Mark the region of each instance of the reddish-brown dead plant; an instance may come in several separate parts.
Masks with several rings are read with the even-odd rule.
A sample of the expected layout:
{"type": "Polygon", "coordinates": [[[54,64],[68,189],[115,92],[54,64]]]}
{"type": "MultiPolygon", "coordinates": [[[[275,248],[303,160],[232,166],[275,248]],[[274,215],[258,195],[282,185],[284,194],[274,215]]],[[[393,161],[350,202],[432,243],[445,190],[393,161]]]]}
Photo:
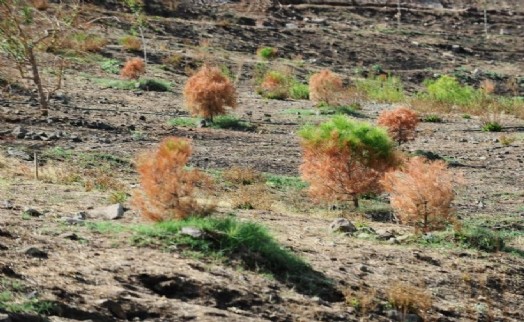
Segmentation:
{"type": "Polygon", "coordinates": [[[445,161],[429,161],[421,157],[413,157],[405,165],[404,169],[387,173],[382,181],[385,190],[390,193],[391,204],[402,223],[415,226],[417,230],[421,230],[426,232],[445,228],[446,224],[453,221],[454,217],[451,204],[454,198],[453,184],[461,177],[448,171],[445,161]]]}
{"type": "Polygon", "coordinates": [[[237,99],[236,89],[228,78],[224,76],[218,68],[205,66],[187,80],[183,93],[186,106],[193,115],[197,115],[212,120],[214,116],[226,113],[226,107],[236,108],[237,99]]]}
{"type": "Polygon", "coordinates": [[[175,137],[168,137],[162,141],[157,151],[145,154],[138,158],[137,167],[140,177],[141,189],[134,193],[133,204],[140,212],[143,217],[149,220],[158,221],[177,219],[183,219],[191,215],[204,214],[210,210],[199,205],[194,196],[195,188],[209,190],[211,186],[210,179],[205,175],[196,169],[190,170],[185,168],[192,151],[191,145],[188,140],[175,137]]]}
{"type": "Polygon", "coordinates": [[[387,159],[380,157],[370,157],[363,160],[360,155],[347,146],[342,147],[334,141],[326,144],[321,147],[317,145],[310,145],[305,142],[302,143],[303,151],[303,162],[300,168],[300,172],[304,180],[310,183],[309,192],[312,198],[317,201],[343,201],[341,202],[352,201],[356,207],[359,207],[358,197],[367,193],[377,193],[383,190],[380,181],[386,171],[397,165],[400,159],[398,155],[394,154],[387,159]]]}
{"type": "Polygon", "coordinates": [[[121,71],[121,77],[125,79],[137,79],[142,75],[145,73],[145,65],[144,61],[140,58],[132,58],[127,60],[124,66],[121,71]]]}
{"type": "Polygon", "coordinates": [[[389,135],[394,140],[399,144],[401,144],[414,139],[416,127],[419,123],[419,119],[417,113],[410,109],[405,107],[400,107],[393,110],[385,110],[381,112],[377,120],[377,124],[386,127],[389,135]]]}
{"type": "Polygon", "coordinates": [[[310,99],[314,102],[319,104],[324,103],[330,105],[337,104],[340,98],[340,96],[343,90],[343,84],[342,80],[339,76],[328,70],[323,70],[311,76],[309,84],[310,99]]]}

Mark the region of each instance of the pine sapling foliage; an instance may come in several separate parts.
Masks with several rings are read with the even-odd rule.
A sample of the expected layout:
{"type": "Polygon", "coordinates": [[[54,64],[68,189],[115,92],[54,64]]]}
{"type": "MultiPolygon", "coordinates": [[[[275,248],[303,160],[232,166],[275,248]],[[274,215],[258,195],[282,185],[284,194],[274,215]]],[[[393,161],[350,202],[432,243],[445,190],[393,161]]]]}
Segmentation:
{"type": "Polygon", "coordinates": [[[145,73],[145,65],[144,61],[140,58],[132,58],[127,60],[121,71],[121,77],[125,79],[137,79],[142,75],[145,73]]]}
{"type": "Polygon", "coordinates": [[[226,107],[236,108],[237,99],[236,89],[229,79],[216,67],[203,66],[200,70],[187,80],[183,94],[185,99],[185,103],[190,112],[194,115],[197,115],[212,120],[214,116],[226,114],[226,107]]]}
{"type": "Polygon", "coordinates": [[[210,189],[210,179],[198,170],[185,168],[191,153],[192,149],[188,140],[175,137],[168,137],[162,141],[157,151],[140,156],[137,161],[137,169],[140,176],[141,189],[134,194],[133,203],[144,218],[154,221],[159,221],[175,219],[183,219],[191,215],[204,214],[207,210],[198,204],[194,196],[195,188],[210,189]]]}
{"type": "Polygon", "coordinates": [[[309,84],[310,99],[314,102],[318,104],[322,104],[323,103],[329,105],[337,104],[341,94],[343,90],[343,84],[342,80],[339,76],[328,70],[323,70],[311,76],[309,84]]]}
{"type": "Polygon", "coordinates": [[[445,228],[446,224],[453,221],[454,217],[451,204],[454,198],[453,184],[455,181],[456,176],[447,170],[447,164],[443,161],[429,161],[421,157],[414,157],[407,162],[402,170],[393,171],[386,174],[382,182],[386,191],[390,193],[391,204],[402,223],[415,226],[417,230],[426,232],[445,228]]]}
{"type": "Polygon", "coordinates": [[[353,201],[354,205],[358,208],[358,198],[364,194],[380,192],[382,188],[379,181],[387,170],[396,165],[398,159],[393,149],[393,143],[384,130],[368,123],[354,121],[344,116],[336,116],[331,120],[316,127],[312,126],[305,126],[299,133],[302,139],[301,143],[303,151],[303,162],[299,169],[303,179],[310,184],[309,189],[310,194],[315,200],[328,202],[339,201],[353,201]]]}
{"type": "Polygon", "coordinates": [[[400,107],[393,110],[385,110],[381,112],[377,120],[377,124],[386,127],[388,132],[392,139],[396,141],[399,145],[415,138],[416,130],[419,120],[417,113],[410,109],[405,107],[400,107]]]}

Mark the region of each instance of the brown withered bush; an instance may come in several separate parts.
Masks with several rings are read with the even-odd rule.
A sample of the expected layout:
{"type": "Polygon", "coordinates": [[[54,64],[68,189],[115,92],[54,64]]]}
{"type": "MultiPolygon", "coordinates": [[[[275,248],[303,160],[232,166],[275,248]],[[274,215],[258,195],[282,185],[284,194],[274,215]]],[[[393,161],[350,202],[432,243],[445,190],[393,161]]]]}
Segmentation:
{"type": "Polygon", "coordinates": [[[454,183],[460,179],[459,175],[453,174],[447,170],[447,164],[443,161],[429,161],[421,157],[414,157],[407,162],[402,170],[387,173],[382,181],[385,190],[390,193],[391,205],[395,210],[399,219],[402,223],[415,226],[417,231],[421,231],[426,232],[445,228],[446,224],[453,221],[454,217],[451,204],[455,195],[453,188],[454,183]]]}
{"type": "Polygon", "coordinates": [[[389,303],[396,309],[402,313],[402,320],[406,319],[406,315],[412,313],[424,317],[432,305],[432,300],[431,295],[424,290],[420,288],[410,285],[404,283],[398,282],[389,287],[387,294],[389,303]]]}
{"type": "Polygon", "coordinates": [[[384,129],[373,126],[368,123],[354,121],[344,116],[336,116],[331,120],[322,124],[318,127],[306,126],[299,132],[303,154],[303,161],[300,167],[302,178],[309,183],[309,192],[314,200],[330,202],[340,201],[344,202],[353,201],[355,207],[359,206],[358,198],[364,194],[381,192],[382,188],[380,181],[385,172],[396,166],[399,161],[398,155],[393,148],[393,143],[384,129]]]}
{"type": "Polygon", "coordinates": [[[401,144],[414,139],[416,132],[416,127],[419,123],[419,119],[417,113],[410,109],[405,107],[400,107],[393,110],[385,110],[381,112],[376,123],[385,127],[392,139],[401,144]]]}
{"type": "Polygon", "coordinates": [[[210,178],[196,169],[190,170],[185,168],[192,151],[190,142],[185,139],[174,137],[168,137],[161,142],[157,151],[140,156],[137,161],[137,170],[140,176],[141,190],[135,191],[132,203],[140,212],[143,217],[149,220],[158,221],[177,219],[183,219],[191,215],[203,215],[208,213],[210,209],[198,203],[195,196],[196,188],[206,191],[210,191],[211,185],[210,178]]]}
{"type": "Polygon", "coordinates": [[[127,60],[123,67],[121,71],[121,77],[125,79],[137,79],[142,75],[145,73],[145,65],[144,61],[140,58],[132,58],[127,60]]]}
{"type": "Polygon", "coordinates": [[[229,79],[216,67],[203,66],[200,70],[188,79],[185,86],[183,94],[185,99],[185,104],[191,113],[205,118],[213,120],[213,117],[219,115],[226,113],[226,107],[236,108],[237,99],[236,89],[229,79]]]}
{"type": "Polygon", "coordinates": [[[264,74],[262,81],[257,89],[257,92],[264,97],[270,99],[275,99],[284,100],[289,97],[289,91],[291,84],[292,79],[289,74],[285,71],[271,70],[264,74]]]}
{"type": "Polygon", "coordinates": [[[329,70],[323,70],[319,72],[312,75],[309,81],[309,85],[310,99],[314,102],[318,104],[324,103],[328,105],[336,105],[340,99],[341,94],[343,90],[343,83],[340,77],[329,70]]]}

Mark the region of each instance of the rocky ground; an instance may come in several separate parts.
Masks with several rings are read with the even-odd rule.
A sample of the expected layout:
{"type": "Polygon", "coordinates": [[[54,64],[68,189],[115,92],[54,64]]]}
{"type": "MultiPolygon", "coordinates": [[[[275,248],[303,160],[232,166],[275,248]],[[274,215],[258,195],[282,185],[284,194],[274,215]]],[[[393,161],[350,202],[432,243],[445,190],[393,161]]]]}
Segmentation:
{"type": "MultiPolygon", "coordinates": [[[[327,115],[317,115],[311,102],[302,100],[265,100],[255,93],[251,79],[257,62],[256,49],[265,45],[278,47],[280,55],[275,64],[292,67],[300,79],[321,68],[332,68],[347,79],[368,71],[375,65],[402,78],[408,90],[417,90],[423,78],[449,72],[474,85],[487,77],[496,81],[500,93],[512,93],[511,78],[521,82],[524,63],[524,14],[511,1],[489,12],[489,39],[484,39],[481,10],[474,7],[436,9],[415,3],[406,7],[400,28],[396,26],[396,4],[370,3],[342,7],[327,3],[266,6],[261,0],[257,9],[234,2],[215,6],[182,5],[172,10],[151,2],[146,33],[150,51],[147,77],[172,81],[172,92],[112,89],[97,82],[97,78],[118,78],[100,68],[100,62],[109,58],[123,60],[130,55],[122,51],[117,40],[130,26],[130,16],[115,10],[121,8],[109,1],[105,6],[88,5],[85,16],[118,15],[119,21],[93,27],[111,41],[98,56],[85,56],[73,61],[65,76],[65,86],[51,101],[50,117],[40,117],[32,93],[7,87],[0,98],[0,142],[3,156],[0,160],[0,311],[7,311],[9,303],[29,303],[47,315],[9,314],[5,321],[115,321],[134,320],[157,321],[423,321],[524,321],[524,175],[524,121],[508,115],[503,116],[503,133],[481,132],[479,117],[464,118],[462,114],[442,115],[443,123],[420,123],[416,140],[402,147],[407,152],[421,150],[437,154],[450,163],[451,170],[464,176],[455,205],[460,218],[515,237],[507,242],[509,251],[488,253],[445,243],[433,245],[419,241],[411,228],[391,222],[386,198],[364,200],[362,209],[329,208],[313,204],[299,185],[268,186],[264,194],[266,202],[252,210],[232,209],[238,191],[221,183],[217,192],[218,216],[233,213],[239,220],[252,220],[267,226],[279,242],[311,264],[311,273],[322,287],[314,291],[286,280],[208,258],[189,256],[180,250],[151,245],[141,247],[133,243],[133,231],[114,228],[143,222],[126,199],[123,213],[99,213],[98,208],[115,202],[115,193],[130,193],[139,182],[133,168],[133,157],[170,135],[191,138],[194,150],[190,163],[214,175],[233,166],[246,167],[297,183],[300,152],[296,131],[303,124],[327,119],[327,115]],[[231,113],[256,127],[245,131],[167,125],[170,119],[187,116],[180,93],[188,72],[204,60],[226,65],[239,76],[239,107],[231,113]],[[388,293],[400,284],[418,288],[432,299],[429,310],[404,316],[388,302],[388,293]],[[331,232],[329,225],[337,216],[349,219],[359,230],[350,235],[331,232]],[[182,56],[180,64],[166,68],[160,61],[167,52],[182,56]],[[40,160],[40,181],[32,178],[34,152],[40,160]],[[75,171],[80,177],[66,184],[75,171]]],[[[391,105],[365,102],[357,117],[373,122],[379,112],[391,105]]]]}

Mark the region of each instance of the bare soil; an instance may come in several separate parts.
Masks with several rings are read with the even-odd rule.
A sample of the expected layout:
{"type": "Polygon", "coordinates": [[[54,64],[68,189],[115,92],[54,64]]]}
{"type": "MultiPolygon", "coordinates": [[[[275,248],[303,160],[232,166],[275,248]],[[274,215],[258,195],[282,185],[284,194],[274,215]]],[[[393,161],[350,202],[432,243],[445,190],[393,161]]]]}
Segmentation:
{"type": "MultiPolygon", "coordinates": [[[[66,225],[61,218],[109,203],[110,191],[86,190],[84,186],[45,183],[24,175],[0,177],[0,202],[11,201],[13,209],[0,209],[0,268],[4,280],[19,280],[27,289],[27,295],[55,303],[47,318],[52,321],[386,321],[394,320],[386,293],[398,282],[414,285],[432,295],[432,309],[417,318],[429,321],[524,321],[524,205],[524,121],[505,114],[502,133],[482,132],[479,117],[465,118],[459,114],[443,115],[443,123],[420,123],[417,139],[402,147],[406,152],[431,151],[449,161],[453,172],[462,173],[467,182],[459,190],[455,205],[459,218],[487,220],[490,229],[505,229],[521,236],[509,242],[514,252],[489,253],[458,247],[430,247],[415,243],[392,244],[372,238],[358,238],[329,232],[331,219],[343,216],[372,228],[380,235],[390,231],[394,236],[411,236],[414,229],[394,223],[373,220],[373,213],[343,208],[329,209],[310,203],[304,191],[269,189],[269,209],[231,210],[230,189],[222,186],[217,194],[219,214],[235,213],[241,220],[252,220],[267,226],[280,243],[305,259],[318,274],[333,284],[315,295],[289,282],[208,259],[194,258],[177,249],[133,246],[129,231],[101,233],[82,225],[66,225]],[[47,258],[32,257],[23,253],[31,245],[47,252],[47,258]],[[45,213],[41,217],[28,217],[21,213],[26,205],[45,213]],[[366,307],[358,306],[368,297],[375,299],[366,307]],[[500,135],[515,139],[506,145],[500,135]]],[[[96,59],[77,59],[67,71],[64,89],[51,100],[50,118],[39,117],[34,92],[15,89],[5,90],[0,98],[0,144],[4,154],[8,147],[44,155],[57,146],[77,154],[103,153],[128,161],[170,135],[192,138],[194,152],[189,165],[213,172],[239,165],[274,175],[299,176],[300,150],[296,132],[303,123],[324,121],[328,116],[296,112],[314,109],[312,102],[299,100],[265,100],[256,94],[251,80],[255,64],[260,62],[254,52],[264,45],[278,47],[280,56],[275,64],[291,66],[302,80],[320,68],[331,68],[348,79],[357,67],[365,71],[375,64],[402,78],[410,92],[419,89],[422,79],[438,74],[458,72],[472,85],[486,78],[496,79],[500,94],[512,91],[507,81],[513,78],[522,81],[524,62],[524,14],[517,4],[488,11],[490,38],[484,39],[481,7],[437,9],[421,6],[405,8],[400,29],[396,25],[396,4],[336,5],[275,5],[262,12],[236,3],[213,6],[185,5],[172,11],[151,3],[147,34],[149,61],[147,76],[174,82],[171,93],[103,88],[94,78],[117,78],[100,69],[97,59],[113,58],[124,61],[130,54],[122,51],[117,41],[131,26],[131,16],[109,1],[105,6],[86,5],[85,16],[116,15],[121,21],[93,27],[96,32],[104,33],[111,42],[96,59]],[[251,131],[169,126],[166,122],[173,117],[186,116],[181,91],[189,68],[196,68],[202,60],[226,65],[235,73],[240,69],[239,106],[232,114],[257,126],[251,131]],[[66,132],[60,139],[47,141],[15,138],[10,132],[18,125],[36,133],[66,132]],[[161,69],[161,58],[168,52],[182,55],[182,64],[161,69]]],[[[129,193],[139,183],[130,163],[126,162],[112,169],[112,175],[129,193]]],[[[365,101],[359,117],[371,122],[389,105],[365,101]]],[[[130,224],[141,222],[140,215],[130,208],[117,223],[130,224]]],[[[40,321],[45,317],[11,314],[12,321],[40,321]]],[[[32,162],[7,157],[27,172],[32,170],[32,162]]],[[[363,203],[373,205],[373,199],[363,203]]]]}

